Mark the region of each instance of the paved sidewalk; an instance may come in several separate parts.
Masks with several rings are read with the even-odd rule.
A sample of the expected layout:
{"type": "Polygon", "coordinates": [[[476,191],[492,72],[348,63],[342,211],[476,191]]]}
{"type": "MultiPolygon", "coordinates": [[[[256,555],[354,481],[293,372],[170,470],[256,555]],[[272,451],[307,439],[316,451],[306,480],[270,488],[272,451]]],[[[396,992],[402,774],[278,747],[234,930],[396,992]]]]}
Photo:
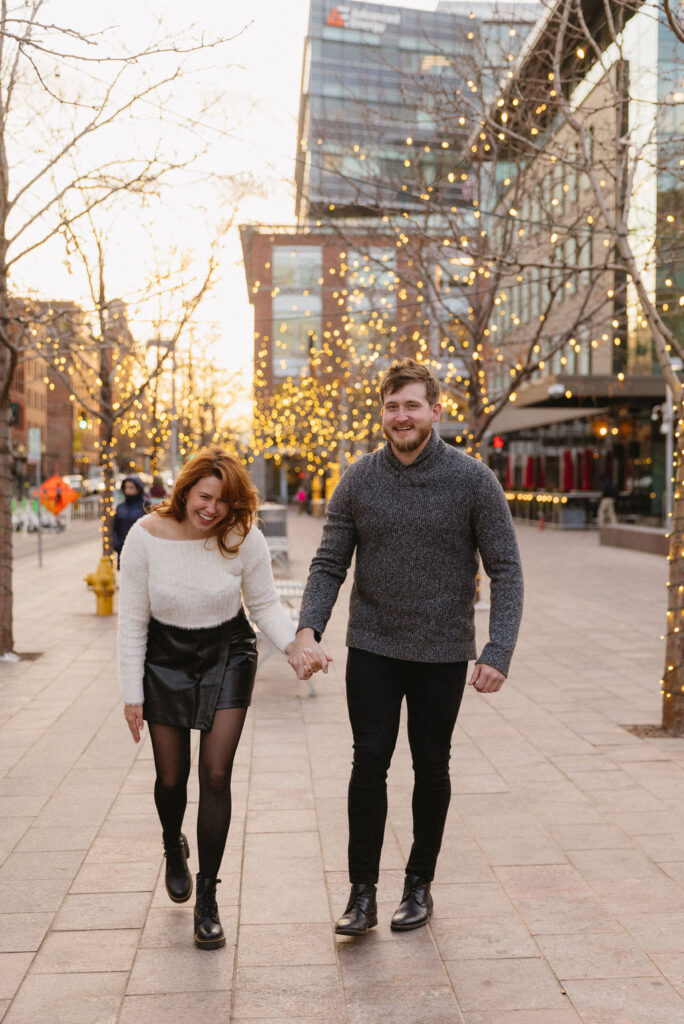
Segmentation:
{"type": "MultiPolygon", "coordinates": [[[[436,913],[428,929],[392,934],[388,921],[399,897],[410,838],[410,757],[402,735],[390,776],[390,808],[379,891],[380,924],[363,940],[334,938],[332,924],[346,901],[346,790],[352,744],[344,704],[344,635],[348,582],[325,638],[335,659],[327,678],[316,676],[318,696],[311,698],[279,655],[265,661],[234,771],[234,820],[222,869],[219,902],[229,945],[210,954],[193,948],[191,906],[171,906],[163,889],[160,835],[152,798],[153,774],[149,742],[135,748],[122,721],[114,662],[115,619],[98,619],[82,577],[98,563],[94,539],[67,548],[53,544],[40,571],[31,557],[19,558],[16,569],[17,648],[42,656],[0,669],[0,1014],[6,1024],[163,1024],[215,1021],[258,1024],[683,1024],[684,1004],[684,740],[638,739],[621,725],[658,721],[666,561],[655,556],[599,547],[596,534],[519,530],[528,597],[520,644],[504,691],[490,698],[468,690],[455,735],[452,766],[453,800],[434,891],[436,913]]],[[[291,517],[292,574],[303,579],[321,527],[318,520],[291,517]]],[[[198,789],[193,779],[186,825],[197,870],[193,834],[198,789]]],[[[409,580],[398,601],[412,600],[409,580]]]]}

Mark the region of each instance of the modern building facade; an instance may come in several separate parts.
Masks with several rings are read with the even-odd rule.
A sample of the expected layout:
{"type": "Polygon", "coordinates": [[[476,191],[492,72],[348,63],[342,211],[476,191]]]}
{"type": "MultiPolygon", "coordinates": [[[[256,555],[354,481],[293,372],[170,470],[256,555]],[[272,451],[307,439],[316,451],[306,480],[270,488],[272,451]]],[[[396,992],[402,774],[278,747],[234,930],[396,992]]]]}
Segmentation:
{"type": "MultiPolygon", "coordinates": [[[[333,0],[311,0],[309,27],[305,43],[296,160],[296,220],[300,224],[327,218],[385,215],[418,208],[425,181],[440,180],[445,162],[451,167],[468,134],[469,113],[464,97],[475,87],[494,90],[499,79],[511,67],[516,53],[541,11],[541,4],[502,2],[492,3],[440,2],[435,12],[360,2],[337,3],[333,0]],[[420,153],[414,189],[407,166],[407,139],[413,154],[420,153]],[[463,107],[452,101],[459,90],[463,90],[463,107]]],[[[463,202],[464,183],[460,176],[444,187],[439,200],[452,206],[463,202]]]]}
{"type": "MultiPolygon", "coordinates": [[[[551,9],[517,64],[514,78],[499,102],[507,117],[517,119],[519,134],[533,130],[545,139],[538,156],[525,161],[500,151],[502,178],[494,210],[499,220],[514,213],[523,231],[537,239],[539,258],[530,257],[530,268],[505,282],[506,302],[499,310],[498,335],[502,361],[489,367],[492,376],[505,374],[522,352],[533,326],[544,320],[541,340],[551,353],[492,426],[500,445],[493,461],[510,491],[547,491],[597,497],[606,476],[620,489],[624,513],[661,517],[666,486],[668,421],[665,388],[633,284],[615,254],[577,150],[577,136],[552,106],[541,105],[533,83],[549,80],[558,9],[551,9]],[[563,281],[557,303],[548,312],[548,296],[563,281]],[[592,288],[596,302],[586,303],[592,288]],[[592,312],[582,319],[583,306],[592,312]]],[[[576,120],[582,123],[609,206],[624,218],[639,268],[649,292],[677,336],[684,341],[680,301],[683,289],[683,251],[674,227],[682,196],[676,147],[681,148],[684,91],[682,87],[682,49],[650,3],[616,6],[615,17],[624,19],[617,47],[601,23],[605,8],[587,6],[588,23],[603,48],[601,64],[588,58],[580,39],[569,47],[557,89],[565,88],[576,120]],[[631,181],[620,158],[622,138],[643,150],[631,181]]]]}

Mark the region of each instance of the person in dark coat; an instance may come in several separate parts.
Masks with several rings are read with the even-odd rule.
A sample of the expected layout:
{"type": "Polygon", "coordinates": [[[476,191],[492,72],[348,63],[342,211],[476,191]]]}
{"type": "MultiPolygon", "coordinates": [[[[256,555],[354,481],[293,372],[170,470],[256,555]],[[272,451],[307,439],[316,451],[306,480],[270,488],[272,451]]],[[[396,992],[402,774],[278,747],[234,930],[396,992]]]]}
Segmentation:
{"type": "Polygon", "coordinates": [[[116,507],[113,524],[114,546],[117,556],[117,569],[119,566],[120,554],[127,535],[132,525],[145,514],[144,501],[144,485],[138,476],[129,476],[123,480],[121,489],[125,499],[116,507]]]}

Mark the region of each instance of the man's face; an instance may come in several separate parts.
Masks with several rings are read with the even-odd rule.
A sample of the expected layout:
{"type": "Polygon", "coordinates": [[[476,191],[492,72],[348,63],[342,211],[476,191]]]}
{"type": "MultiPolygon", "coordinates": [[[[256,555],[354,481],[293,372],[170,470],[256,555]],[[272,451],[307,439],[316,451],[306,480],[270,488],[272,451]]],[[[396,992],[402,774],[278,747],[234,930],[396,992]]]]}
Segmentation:
{"type": "Polygon", "coordinates": [[[125,481],[123,487],[123,491],[124,495],[129,496],[134,496],[138,494],[138,488],[133,481],[125,481]]]}
{"type": "Polygon", "coordinates": [[[383,432],[395,451],[405,453],[418,451],[428,442],[432,429],[432,424],[438,420],[441,410],[441,404],[431,406],[427,401],[425,383],[415,382],[404,386],[393,393],[386,395],[382,409],[382,422],[383,432]]]}

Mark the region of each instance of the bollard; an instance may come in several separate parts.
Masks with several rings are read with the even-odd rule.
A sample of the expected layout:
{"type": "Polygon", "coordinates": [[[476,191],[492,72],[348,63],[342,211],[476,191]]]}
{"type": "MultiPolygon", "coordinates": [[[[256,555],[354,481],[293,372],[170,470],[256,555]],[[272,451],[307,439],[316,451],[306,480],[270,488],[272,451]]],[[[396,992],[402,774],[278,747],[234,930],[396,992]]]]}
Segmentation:
{"type": "Polygon", "coordinates": [[[544,516],[542,512],[540,512],[539,515],[538,520],[539,530],[543,531],[545,527],[545,523],[544,516]]]}
{"type": "Polygon", "coordinates": [[[113,615],[113,596],[116,586],[113,568],[112,558],[104,555],[100,560],[96,571],[87,575],[84,579],[88,586],[94,590],[97,599],[96,606],[96,615],[101,616],[113,615]]]}

